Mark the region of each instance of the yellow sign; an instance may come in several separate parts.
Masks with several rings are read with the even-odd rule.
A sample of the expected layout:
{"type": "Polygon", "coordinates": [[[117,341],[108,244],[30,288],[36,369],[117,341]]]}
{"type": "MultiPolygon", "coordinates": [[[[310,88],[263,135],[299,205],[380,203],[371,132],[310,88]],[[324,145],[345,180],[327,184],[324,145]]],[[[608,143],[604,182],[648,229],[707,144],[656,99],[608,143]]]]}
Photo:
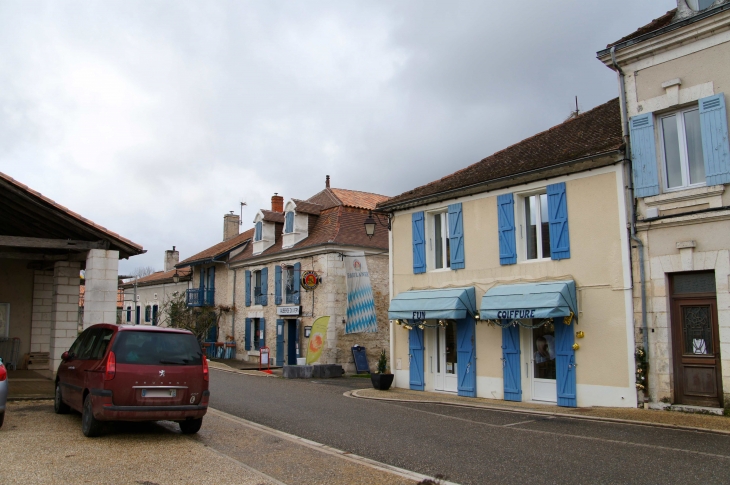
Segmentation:
{"type": "Polygon", "coordinates": [[[306,364],[309,365],[318,361],[324,348],[327,329],[330,318],[329,316],[323,316],[316,319],[312,325],[306,360],[306,364]]]}

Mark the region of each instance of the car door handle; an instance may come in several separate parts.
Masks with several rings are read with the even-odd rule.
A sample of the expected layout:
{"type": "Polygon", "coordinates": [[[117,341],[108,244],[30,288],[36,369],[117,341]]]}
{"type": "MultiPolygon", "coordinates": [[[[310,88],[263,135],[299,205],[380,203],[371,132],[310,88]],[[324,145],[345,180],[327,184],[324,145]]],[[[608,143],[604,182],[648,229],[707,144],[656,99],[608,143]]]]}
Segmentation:
{"type": "Polygon", "coordinates": [[[70,366],[69,365],[68,370],[75,370],[75,366],[70,366]]]}

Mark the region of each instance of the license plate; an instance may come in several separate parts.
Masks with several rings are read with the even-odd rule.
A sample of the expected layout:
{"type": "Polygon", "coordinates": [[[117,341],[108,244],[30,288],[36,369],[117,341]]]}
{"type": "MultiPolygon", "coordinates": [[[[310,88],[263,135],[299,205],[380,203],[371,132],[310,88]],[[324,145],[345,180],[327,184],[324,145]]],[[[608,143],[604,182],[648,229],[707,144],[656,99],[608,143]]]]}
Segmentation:
{"type": "Polygon", "coordinates": [[[172,397],[176,397],[176,389],[142,389],[141,394],[142,392],[142,397],[151,398],[156,398],[161,397],[159,398],[165,397],[163,398],[172,397]]]}

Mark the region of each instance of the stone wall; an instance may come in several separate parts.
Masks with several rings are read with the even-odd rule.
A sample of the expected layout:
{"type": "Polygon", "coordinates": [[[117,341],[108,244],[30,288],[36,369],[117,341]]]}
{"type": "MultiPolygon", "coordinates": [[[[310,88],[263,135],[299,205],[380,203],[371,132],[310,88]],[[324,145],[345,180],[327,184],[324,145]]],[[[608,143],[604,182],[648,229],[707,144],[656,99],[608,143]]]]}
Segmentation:
{"type": "Polygon", "coordinates": [[[30,352],[50,352],[51,329],[52,323],[53,283],[53,271],[34,270],[33,303],[31,329],[31,339],[30,352]]]}
{"type": "Polygon", "coordinates": [[[80,289],[80,263],[63,261],[54,263],[51,315],[51,329],[49,370],[55,372],[61,361],[61,354],[69,349],[78,335],[78,305],[80,289]]]}

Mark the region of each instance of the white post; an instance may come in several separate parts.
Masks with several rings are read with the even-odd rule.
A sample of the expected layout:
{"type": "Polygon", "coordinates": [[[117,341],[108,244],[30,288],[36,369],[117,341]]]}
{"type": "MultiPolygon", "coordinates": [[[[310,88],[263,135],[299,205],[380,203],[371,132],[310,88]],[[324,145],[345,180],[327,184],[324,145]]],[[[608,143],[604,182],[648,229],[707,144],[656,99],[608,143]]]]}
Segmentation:
{"type": "Polygon", "coordinates": [[[118,267],[119,251],[93,249],[89,251],[87,256],[85,276],[84,317],[83,324],[84,330],[93,324],[104,323],[115,324],[117,311],[118,267]]]}

